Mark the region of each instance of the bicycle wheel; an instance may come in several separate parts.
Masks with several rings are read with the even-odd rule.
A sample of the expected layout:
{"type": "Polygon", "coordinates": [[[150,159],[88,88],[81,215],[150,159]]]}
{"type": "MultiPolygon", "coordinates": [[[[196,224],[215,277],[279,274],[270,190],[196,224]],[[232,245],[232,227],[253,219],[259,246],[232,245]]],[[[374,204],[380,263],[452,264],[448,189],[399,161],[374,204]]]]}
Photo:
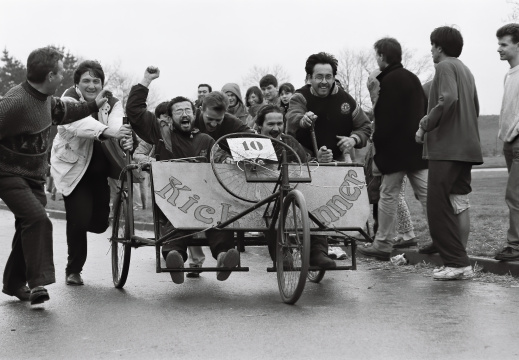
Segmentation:
{"type": "Polygon", "coordinates": [[[286,150],[287,158],[289,164],[289,179],[308,176],[308,171],[302,166],[301,159],[293,148],[279,140],[264,135],[248,133],[234,133],[219,138],[213,146],[211,152],[211,166],[218,181],[226,191],[237,198],[247,202],[255,203],[269,196],[274,192],[276,181],[280,175],[280,167],[282,150],[286,150]],[[261,157],[251,158],[250,148],[262,147],[253,139],[267,139],[271,141],[272,145],[270,152],[261,154],[261,157]],[[241,159],[231,164],[221,162],[232,155],[227,141],[232,139],[240,139],[246,141],[242,152],[233,147],[234,159],[241,159]],[[252,181],[247,181],[246,174],[251,178],[256,178],[252,181]]]}
{"type": "Polygon", "coordinates": [[[304,288],[308,271],[309,264],[310,238],[309,219],[305,200],[301,192],[297,190],[292,190],[288,194],[284,201],[283,213],[279,220],[277,245],[276,248],[276,262],[278,285],[281,296],[283,301],[288,304],[294,304],[300,297],[304,288]]]}
{"type": "Polygon", "coordinates": [[[127,279],[129,269],[131,254],[131,236],[133,233],[133,211],[131,199],[131,193],[129,194],[127,190],[121,189],[115,201],[111,243],[112,267],[112,275],[115,288],[123,288],[127,279]]]}
{"type": "Polygon", "coordinates": [[[308,271],[307,278],[310,282],[317,283],[318,283],[322,280],[324,276],[326,271],[324,270],[319,270],[315,271],[308,271]]]}

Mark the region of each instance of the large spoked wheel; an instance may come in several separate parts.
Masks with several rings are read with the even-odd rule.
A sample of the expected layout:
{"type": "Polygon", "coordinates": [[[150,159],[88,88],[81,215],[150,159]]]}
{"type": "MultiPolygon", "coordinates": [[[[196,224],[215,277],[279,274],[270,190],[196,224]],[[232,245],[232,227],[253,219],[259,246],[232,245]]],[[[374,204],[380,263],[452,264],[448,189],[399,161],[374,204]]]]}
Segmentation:
{"type": "Polygon", "coordinates": [[[248,133],[234,133],[219,138],[213,146],[211,152],[211,165],[216,178],[225,190],[235,197],[247,202],[255,203],[273,194],[276,185],[276,181],[280,175],[281,152],[286,149],[289,177],[288,181],[295,178],[308,176],[307,167],[302,165],[301,159],[294,149],[281,141],[264,135],[248,133]],[[232,159],[228,143],[233,139],[241,139],[237,142],[241,147],[233,147],[234,157],[241,159],[231,163],[225,162],[225,159],[232,159]],[[270,140],[273,150],[266,152],[255,158],[251,155],[257,150],[264,150],[261,141],[270,140]],[[253,180],[247,182],[246,176],[253,180]]]}
{"type": "Polygon", "coordinates": [[[131,236],[133,233],[133,219],[132,196],[131,188],[128,190],[122,189],[117,196],[114,206],[114,214],[111,243],[112,269],[113,284],[117,288],[122,288],[125,284],[128,275],[131,255],[131,236]]]}
{"type": "Polygon", "coordinates": [[[308,271],[307,277],[309,281],[314,283],[318,283],[322,280],[324,276],[326,271],[324,270],[319,270],[315,271],[308,271]]]}
{"type": "Polygon", "coordinates": [[[298,300],[302,293],[306,282],[309,264],[310,238],[309,219],[305,200],[301,192],[297,190],[292,190],[287,196],[284,201],[283,213],[279,220],[277,245],[276,248],[276,262],[278,285],[281,296],[283,301],[288,304],[293,304],[298,300]]]}

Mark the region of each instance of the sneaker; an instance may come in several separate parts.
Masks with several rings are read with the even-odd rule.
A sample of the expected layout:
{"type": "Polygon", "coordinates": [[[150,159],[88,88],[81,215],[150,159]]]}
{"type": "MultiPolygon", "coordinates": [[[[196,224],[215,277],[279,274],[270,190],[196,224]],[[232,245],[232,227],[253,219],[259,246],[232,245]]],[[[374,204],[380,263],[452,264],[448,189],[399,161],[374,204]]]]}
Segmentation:
{"type": "Polygon", "coordinates": [[[519,260],[519,250],[516,249],[509,246],[506,246],[503,250],[496,254],[494,258],[497,260],[504,261],[512,261],[519,260]]]}
{"type": "Polygon", "coordinates": [[[466,267],[457,268],[451,267],[444,267],[439,269],[435,272],[433,269],[433,280],[460,280],[467,279],[473,276],[473,271],[470,265],[466,267]]]}
{"type": "Polygon", "coordinates": [[[329,246],[328,249],[328,256],[332,259],[337,259],[337,255],[335,251],[335,247],[329,246]]]}
{"type": "Polygon", "coordinates": [[[83,280],[80,274],[78,273],[71,273],[66,276],[66,284],[69,285],[75,286],[79,286],[84,284],[83,280]]]}
{"type": "MultiPolygon", "coordinates": [[[[238,266],[240,258],[238,251],[235,249],[231,249],[226,252],[222,252],[218,254],[217,259],[217,267],[221,267],[232,268],[238,266]]],[[[230,275],[232,271],[217,271],[216,276],[219,281],[223,281],[227,279],[230,275]]]]}
{"type": "MultiPolygon", "coordinates": [[[[188,272],[186,275],[187,278],[199,278],[200,276],[200,272],[188,272]]],[[[201,265],[190,265],[190,268],[201,268],[201,265]]]]}
{"type": "Polygon", "coordinates": [[[42,286],[36,286],[38,287],[31,289],[29,300],[30,298],[31,305],[37,305],[49,300],[50,298],[46,289],[42,286]]]}
{"type": "MultiPolygon", "coordinates": [[[[166,258],[166,267],[172,269],[180,269],[184,268],[184,261],[180,253],[175,250],[171,250],[168,254],[166,258]]],[[[176,284],[182,284],[184,281],[184,272],[170,272],[171,280],[176,284]]]]}
{"type": "MultiPolygon", "coordinates": [[[[340,247],[333,247],[333,252],[336,259],[341,260],[347,259],[348,257],[347,253],[340,247]]],[[[332,258],[331,255],[330,257],[332,258]]]]}

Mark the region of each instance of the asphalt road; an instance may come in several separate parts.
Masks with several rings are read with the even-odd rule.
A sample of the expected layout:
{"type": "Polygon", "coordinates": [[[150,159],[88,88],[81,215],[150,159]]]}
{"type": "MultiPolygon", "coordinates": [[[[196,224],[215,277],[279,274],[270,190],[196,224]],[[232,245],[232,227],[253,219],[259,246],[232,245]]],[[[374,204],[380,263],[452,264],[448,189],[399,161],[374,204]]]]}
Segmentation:
{"type": "MultiPolygon", "coordinates": [[[[506,359],[519,358],[519,289],[471,281],[438,282],[422,275],[370,269],[368,265],[360,263],[359,270],[329,272],[320,284],[307,283],[303,296],[294,307],[281,302],[277,287],[276,275],[265,271],[269,263],[266,249],[250,247],[242,258],[243,265],[252,268],[249,273],[235,273],[225,282],[217,281],[214,273],[204,273],[200,279],[187,279],[183,285],[173,285],[168,274],[155,274],[154,248],[140,248],[133,252],[128,281],[123,291],[112,287],[108,233],[101,235],[89,235],[89,257],[83,272],[84,287],[65,286],[64,273],[66,258],[65,221],[53,220],[57,283],[47,287],[51,298],[50,302],[33,307],[0,293],[0,358],[16,359],[43,358],[111,359],[115,358],[178,359],[313,359],[324,358],[351,359],[506,359]]],[[[14,229],[14,219],[8,211],[0,211],[0,239],[5,249],[0,255],[0,271],[3,271],[14,229]]],[[[214,259],[209,259],[206,265],[214,266],[214,259]]]]}

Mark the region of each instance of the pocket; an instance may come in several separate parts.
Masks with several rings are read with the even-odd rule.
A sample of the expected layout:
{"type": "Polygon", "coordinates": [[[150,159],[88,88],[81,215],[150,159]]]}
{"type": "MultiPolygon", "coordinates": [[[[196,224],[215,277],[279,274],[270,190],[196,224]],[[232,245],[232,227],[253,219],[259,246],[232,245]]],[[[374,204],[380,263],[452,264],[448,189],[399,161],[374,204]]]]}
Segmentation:
{"type": "Polygon", "coordinates": [[[57,159],[64,162],[73,164],[77,162],[79,158],[79,157],[72,149],[68,143],[67,143],[63,146],[59,146],[55,147],[55,155],[57,159]]]}

